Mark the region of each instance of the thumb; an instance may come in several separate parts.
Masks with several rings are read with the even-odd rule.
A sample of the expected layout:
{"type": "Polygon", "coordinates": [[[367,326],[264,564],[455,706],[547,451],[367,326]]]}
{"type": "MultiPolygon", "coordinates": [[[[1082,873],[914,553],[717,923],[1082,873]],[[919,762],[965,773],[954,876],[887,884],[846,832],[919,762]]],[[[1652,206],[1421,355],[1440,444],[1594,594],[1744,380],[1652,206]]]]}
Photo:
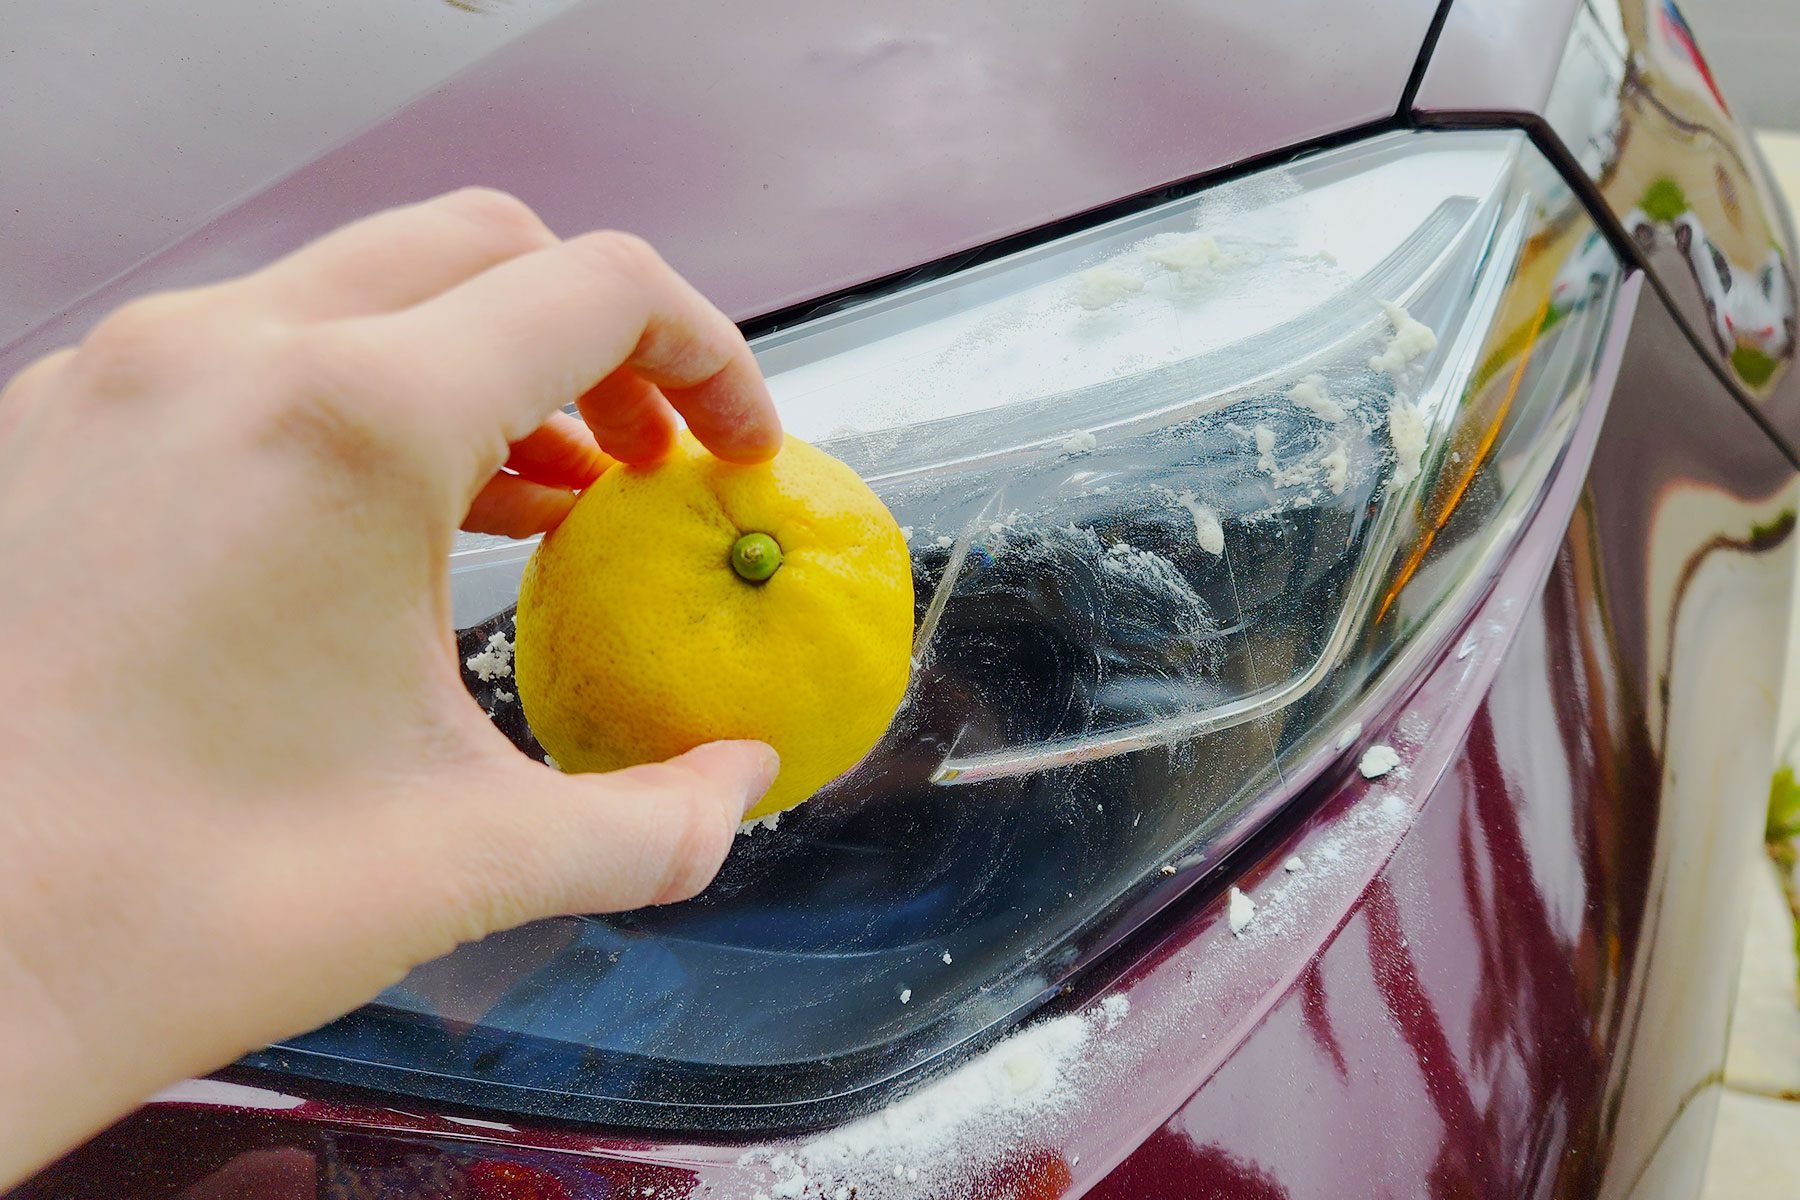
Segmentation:
{"type": "Polygon", "coordinates": [[[259,812],[258,835],[236,839],[235,870],[207,878],[207,911],[216,923],[195,940],[192,994],[231,1003],[208,1016],[207,1034],[175,1070],[205,1070],[214,1061],[328,1021],[457,945],[540,918],[579,913],[616,911],[688,898],[708,885],[726,856],[744,812],[762,797],[780,767],[774,750],[758,742],[710,743],[666,762],[602,774],[564,775],[505,746],[479,763],[460,763],[452,781],[441,775],[359,803],[358,836],[324,838],[259,812]],[[296,980],[296,964],[309,964],[304,980],[296,980]]]}
{"type": "Polygon", "coordinates": [[[710,883],[727,855],[743,815],[761,799],[779,771],[779,760],[773,749],[757,741],[713,742],[667,761],[603,774],[565,775],[524,758],[459,806],[465,816],[449,850],[451,869],[465,872],[457,891],[468,903],[458,941],[543,918],[567,914],[618,911],[690,898],[710,883]]]}

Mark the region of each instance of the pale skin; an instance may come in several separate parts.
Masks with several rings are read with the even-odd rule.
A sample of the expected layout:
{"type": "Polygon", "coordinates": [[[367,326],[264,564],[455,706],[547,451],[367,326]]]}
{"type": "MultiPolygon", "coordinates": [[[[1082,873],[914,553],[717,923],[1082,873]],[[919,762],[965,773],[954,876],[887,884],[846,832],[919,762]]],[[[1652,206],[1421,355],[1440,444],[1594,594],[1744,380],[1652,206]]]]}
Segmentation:
{"type": "Polygon", "coordinates": [[[608,232],[559,240],[517,199],[472,189],[349,225],[248,277],[133,302],[97,325],[82,343],[29,365],[0,394],[0,623],[21,680],[0,729],[0,1187],[18,1181],[163,1086],[334,1018],[455,945],[538,917],[666,903],[696,894],[718,870],[740,819],[776,774],[775,753],[759,743],[713,743],[666,763],[604,775],[565,776],[522,755],[494,729],[460,683],[449,613],[446,557],[457,527],[518,536],[551,528],[609,461],[652,462],[669,448],[680,416],[719,457],[751,464],[773,456],[782,435],[767,389],[738,330],[636,238],[608,232]]]}

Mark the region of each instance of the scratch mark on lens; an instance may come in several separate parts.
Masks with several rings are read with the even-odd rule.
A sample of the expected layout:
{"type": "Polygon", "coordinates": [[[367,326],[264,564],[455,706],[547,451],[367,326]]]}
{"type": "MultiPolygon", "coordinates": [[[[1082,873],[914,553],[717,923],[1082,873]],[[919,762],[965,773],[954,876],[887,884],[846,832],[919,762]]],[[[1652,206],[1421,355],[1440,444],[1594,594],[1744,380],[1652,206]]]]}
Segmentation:
{"type": "Polygon", "coordinates": [[[912,659],[915,681],[919,672],[929,661],[933,640],[961,569],[970,552],[977,530],[988,524],[1001,509],[1004,498],[1004,488],[995,492],[983,507],[966,522],[951,550],[942,573],[915,637],[912,659]]]}

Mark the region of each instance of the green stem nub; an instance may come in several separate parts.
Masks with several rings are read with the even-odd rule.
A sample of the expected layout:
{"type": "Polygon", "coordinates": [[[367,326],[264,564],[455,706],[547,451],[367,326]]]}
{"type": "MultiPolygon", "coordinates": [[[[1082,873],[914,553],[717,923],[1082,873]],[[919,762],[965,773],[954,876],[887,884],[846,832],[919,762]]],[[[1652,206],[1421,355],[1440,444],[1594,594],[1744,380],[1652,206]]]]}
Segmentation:
{"type": "Polygon", "coordinates": [[[775,573],[782,561],[781,548],[774,538],[765,533],[753,532],[740,536],[733,545],[730,556],[731,564],[735,572],[746,581],[759,584],[765,582],[775,573]]]}

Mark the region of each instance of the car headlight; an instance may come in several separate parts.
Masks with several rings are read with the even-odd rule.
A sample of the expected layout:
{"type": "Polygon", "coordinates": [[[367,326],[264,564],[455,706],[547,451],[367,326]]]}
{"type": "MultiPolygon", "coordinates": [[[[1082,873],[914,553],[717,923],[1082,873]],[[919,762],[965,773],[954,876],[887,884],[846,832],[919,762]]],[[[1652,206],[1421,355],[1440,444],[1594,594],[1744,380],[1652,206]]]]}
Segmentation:
{"type": "MultiPolygon", "coordinates": [[[[612,917],[554,922],[457,951],[345,1020],[263,1057],[290,1069],[511,1108],[652,1124],[777,1123],[807,1104],[850,1097],[1018,1016],[1192,881],[1338,750],[1361,702],[1429,654],[1480,595],[1565,449],[1591,379],[1621,269],[1610,248],[1521,133],[1397,133],[1304,159],[806,321],[755,345],[789,429],[854,465],[908,527],[919,603],[913,687],[887,737],[860,767],[766,833],[743,839],[715,885],[693,903],[612,917]]],[[[509,602],[525,551],[471,541],[453,564],[459,611],[472,620],[509,602]]],[[[523,739],[504,679],[471,685],[523,739]]]]}

